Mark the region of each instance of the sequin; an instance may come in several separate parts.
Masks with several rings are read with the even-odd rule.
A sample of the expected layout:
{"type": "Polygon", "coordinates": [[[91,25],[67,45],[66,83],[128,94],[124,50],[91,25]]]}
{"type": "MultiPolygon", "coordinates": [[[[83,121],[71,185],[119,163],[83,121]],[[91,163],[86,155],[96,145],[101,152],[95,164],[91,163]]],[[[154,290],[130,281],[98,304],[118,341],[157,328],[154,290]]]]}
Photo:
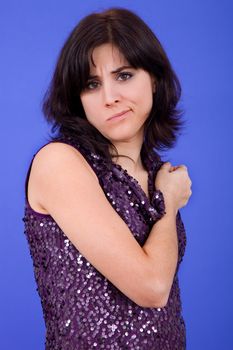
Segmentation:
{"type": "MultiPolygon", "coordinates": [[[[45,344],[46,350],[81,350],[102,349],[161,350],[185,350],[185,325],[182,314],[178,276],[179,267],[185,251],[186,239],[184,226],[179,211],[177,215],[177,229],[179,248],[179,255],[177,268],[167,305],[162,308],[143,308],[136,304],[126,296],[90,264],[82,254],[75,248],[50,215],[36,213],[26,200],[24,220],[25,232],[29,245],[34,267],[34,272],[41,301],[46,328],[46,339],[45,344]]],[[[103,158],[76,143],[71,139],[60,139],[61,142],[68,143],[79,149],[96,173],[107,199],[131,230],[133,236],[141,246],[145,243],[153,224],[164,215],[164,205],[162,193],[156,190],[154,186],[155,174],[163,163],[151,154],[146,160],[148,172],[148,181],[149,199],[145,194],[136,179],[132,178],[121,166],[113,163],[110,170],[103,158]]]]}

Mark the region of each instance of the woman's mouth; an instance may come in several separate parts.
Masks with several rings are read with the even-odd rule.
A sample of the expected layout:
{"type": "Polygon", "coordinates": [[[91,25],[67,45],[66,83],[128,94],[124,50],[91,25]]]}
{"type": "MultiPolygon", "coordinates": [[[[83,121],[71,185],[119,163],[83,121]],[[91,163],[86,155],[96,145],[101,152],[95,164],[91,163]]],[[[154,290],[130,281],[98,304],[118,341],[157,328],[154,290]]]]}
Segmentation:
{"type": "Polygon", "coordinates": [[[114,115],[109,118],[108,119],[108,120],[123,119],[130,110],[131,112],[130,108],[129,110],[126,110],[121,112],[114,115]]]}

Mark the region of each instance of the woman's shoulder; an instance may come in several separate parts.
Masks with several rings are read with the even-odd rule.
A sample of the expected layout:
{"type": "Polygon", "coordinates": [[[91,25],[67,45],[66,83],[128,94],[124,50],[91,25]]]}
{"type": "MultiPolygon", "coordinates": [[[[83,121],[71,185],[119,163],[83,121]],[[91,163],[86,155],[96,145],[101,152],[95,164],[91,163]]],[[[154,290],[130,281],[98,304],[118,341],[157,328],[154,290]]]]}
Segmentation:
{"type": "Polygon", "coordinates": [[[35,153],[34,158],[35,159],[40,159],[51,160],[62,157],[63,155],[68,156],[72,154],[80,155],[81,154],[79,150],[77,148],[70,144],[59,140],[54,140],[56,141],[51,141],[45,144],[35,153]]]}
{"type": "MultiPolygon", "coordinates": [[[[57,177],[61,174],[67,173],[68,169],[70,173],[75,173],[74,176],[80,177],[80,176],[84,177],[90,174],[96,178],[96,174],[82,153],[75,147],[64,142],[57,141],[55,142],[50,142],[44,145],[34,154],[28,173],[25,185],[26,197],[27,201],[33,210],[47,215],[47,211],[44,206],[42,200],[43,188],[49,187],[56,182],[57,177]]],[[[64,186],[65,184],[65,174],[64,176],[64,186]]]]}
{"type": "Polygon", "coordinates": [[[82,166],[82,168],[94,173],[90,165],[87,161],[85,154],[80,148],[72,144],[67,143],[60,140],[55,140],[57,141],[52,141],[42,146],[36,153],[33,158],[33,165],[34,170],[36,170],[44,172],[45,170],[48,171],[48,169],[56,171],[62,170],[62,168],[73,163],[77,166],[82,166]]]}

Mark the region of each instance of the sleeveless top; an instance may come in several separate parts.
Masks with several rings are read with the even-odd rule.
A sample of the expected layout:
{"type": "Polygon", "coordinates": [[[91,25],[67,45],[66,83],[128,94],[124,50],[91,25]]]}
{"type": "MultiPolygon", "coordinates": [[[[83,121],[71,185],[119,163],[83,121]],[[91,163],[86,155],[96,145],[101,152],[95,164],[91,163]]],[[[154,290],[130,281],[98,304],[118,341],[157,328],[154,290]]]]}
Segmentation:
{"type": "MultiPolygon", "coordinates": [[[[137,350],[182,350],[186,348],[185,324],[182,315],[179,284],[178,279],[178,270],[184,254],[186,242],[186,236],[184,227],[179,210],[176,218],[178,242],[178,263],[167,305],[161,308],[142,307],[136,304],[118,289],[93,266],[78,250],[72,243],[50,215],[37,212],[30,207],[27,197],[27,185],[31,167],[31,163],[25,184],[26,196],[24,217],[25,233],[33,262],[34,274],[37,285],[37,290],[40,297],[46,328],[46,337],[45,346],[46,350],[130,349],[137,350]]],[[[72,139],[62,137],[57,141],[69,144],[79,150],[95,172],[106,198],[128,226],[137,241],[142,247],[146,240],[154,223],[164,215],[164,201],[162,192],[155,189],[154,182],[156,174],[163,162],[157,156],[153,151],[144,161],[148,172],[148,181],[149,199],[137,180],[131,176],[118,164],[112,162],[111,167],[107,167],[105,159],[101,156],[92,152],[72,139]]]]}

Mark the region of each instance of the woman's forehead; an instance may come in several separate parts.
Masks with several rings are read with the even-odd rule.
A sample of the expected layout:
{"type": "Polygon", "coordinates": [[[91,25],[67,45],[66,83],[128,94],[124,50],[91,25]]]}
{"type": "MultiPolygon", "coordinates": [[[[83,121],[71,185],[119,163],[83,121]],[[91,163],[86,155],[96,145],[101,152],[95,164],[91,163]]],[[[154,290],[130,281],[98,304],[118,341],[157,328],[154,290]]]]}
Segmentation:
{"type": "Polygon", "coordinates": [[[114,68],[116,68],[120,65],[129,65],[129,63],[123,54],[119,49],[118,47],[113,44],[107,43],[96,47],[93,49],[89,58],[89,64],[90,70],[95,71],[98,66],[103,64],[110,63],[111,65],[115,65],[118,66],[114,68]]]}

